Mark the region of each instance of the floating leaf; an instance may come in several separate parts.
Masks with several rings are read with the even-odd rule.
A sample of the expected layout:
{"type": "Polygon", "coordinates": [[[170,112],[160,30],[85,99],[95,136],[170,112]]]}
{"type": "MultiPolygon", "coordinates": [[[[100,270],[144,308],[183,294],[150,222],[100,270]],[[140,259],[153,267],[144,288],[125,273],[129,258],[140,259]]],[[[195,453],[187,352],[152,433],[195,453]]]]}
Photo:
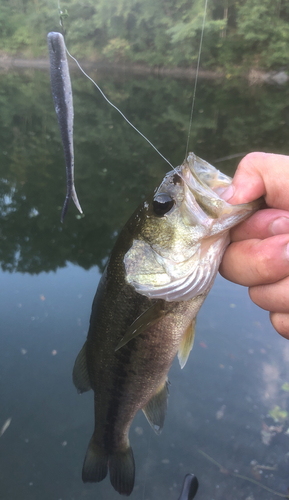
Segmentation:
{"type": "Polygon", "coordinates": [[[282,386],[282,390],[287,391],[285,392],[289,392],[289,383],[287,382],[285,382],[282,386]]]}
{"type": "Polygon", "coordinates": [[[222,405],[220,409],[216,412],[216,419],[218,420],[223,418],[225,412],[226,406],[227,405],[222,405]]]}
{"type": "Polygon", "coordinates": [[[288,412],[285,410],[281,410],[281,408],[279,406],[275,406],[275,408],[269,411],[269,415],[276,421],[285,420],[288,416],[288,412]]]}
{"type": "Polygon", "coordinates": [[[8,418],[5,422],[0,431],[0,438],[8,428],[10,425],[12,418],[8,418]]]}

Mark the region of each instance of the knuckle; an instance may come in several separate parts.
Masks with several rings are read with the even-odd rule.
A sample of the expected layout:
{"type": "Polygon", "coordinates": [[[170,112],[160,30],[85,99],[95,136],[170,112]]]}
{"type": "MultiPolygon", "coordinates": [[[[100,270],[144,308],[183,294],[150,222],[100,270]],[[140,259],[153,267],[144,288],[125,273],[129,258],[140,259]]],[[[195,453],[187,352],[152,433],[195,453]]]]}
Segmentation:
{"type": "Polygon", "coordinates": [[[244,171],[249,174],[254,170],[256,169],[256,165],[259,163],[260,159],[265,153],[255,152],[251,152],[246,155],[241,161],[238,167],[238,169],[242,169],[244,171]]]}
{"type": "Polygon", "coordinates": [[[272,276],[272,261],[270,255],[266,254],[266,252],[256,252],[254,256],[254,270],[257,275],[257,280],[259,280],[260,284],[263,283],[269,283],[276,280],[276,275],[272,276]]]}

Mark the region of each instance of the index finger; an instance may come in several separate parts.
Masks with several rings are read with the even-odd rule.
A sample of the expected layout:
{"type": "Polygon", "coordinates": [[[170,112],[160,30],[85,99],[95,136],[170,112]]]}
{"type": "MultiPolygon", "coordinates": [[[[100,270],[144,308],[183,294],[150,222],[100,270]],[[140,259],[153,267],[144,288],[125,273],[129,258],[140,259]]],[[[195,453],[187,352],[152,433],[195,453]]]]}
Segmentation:
{"type": "Polygon", "coordinates": [[[255,152],[249,154],[242,159],[238,167],[230,187],[223,193],[222,198],[232,204],[240,204],[252,201],[264,195],[267,206],[285,210],[289,210],[289,199],[288,195],[289,185],[289,157],[284,155],[279,155],[259,152],[255,152]]]}

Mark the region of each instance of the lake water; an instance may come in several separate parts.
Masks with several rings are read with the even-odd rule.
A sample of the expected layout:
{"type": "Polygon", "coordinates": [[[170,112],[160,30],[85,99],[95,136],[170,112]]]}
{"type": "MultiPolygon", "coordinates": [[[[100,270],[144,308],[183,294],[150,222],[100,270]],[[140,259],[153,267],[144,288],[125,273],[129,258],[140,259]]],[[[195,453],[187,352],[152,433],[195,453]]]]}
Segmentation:
{"type": "MultiPolygon", "coordinates": [[[[92,85],[77,72],[72,73],[75,113],[75,161],[77,193],[85,215],[80,217],[72,203],[63,226],[59,219],[65,195],[65,172],[62,148],[50,90],[48,71],[28,71],[0,73],[0,234],[1,288],[0,383],[1,387],[0,428],[11,418],[10,425],[0,438],[0,500],[111,500],[120,498],[107,479],[98,484],[83,484],[81,480],[82,463],[93,428],[93,396],[91,392],[78,396],[72,382],[72,370],[75,359],[86,337],[92,301],[108,255],[122,226],[141,200],[159,184],[169,167],[103,100],[92,85]]],[[[177,500],[185,473],[193,472],[199,480],[198,500],[270,500],[277,497],[269,489],[285,496],[289,485],[289,416],[289,342],[277,335],[271,325],[267,313],[252,304],[245,289],[218,277],[198,316],[195,345],[184,371],[174,362],[169,377],[171,382],[168,413],[161,437],[154,434],[140,411],[131,427],[130,438],[136,461],[136,481],[131,500],[177,500]]],[[[289,87],[249,87],[246,82],[225,80],[221,82],[200,81],[198,86],[190,149],[212,163],[225,156],[259,150],[289,154],[288,132],[289,122],[289,87]]],[[[193,82],[165,78],[133,77],[125,74],[95,73],[95,77],[109,97],[175,166],[184,158],[193,82]]],[[[215,163],[222,171],[233,174],[238,158],[215,163]]]]}

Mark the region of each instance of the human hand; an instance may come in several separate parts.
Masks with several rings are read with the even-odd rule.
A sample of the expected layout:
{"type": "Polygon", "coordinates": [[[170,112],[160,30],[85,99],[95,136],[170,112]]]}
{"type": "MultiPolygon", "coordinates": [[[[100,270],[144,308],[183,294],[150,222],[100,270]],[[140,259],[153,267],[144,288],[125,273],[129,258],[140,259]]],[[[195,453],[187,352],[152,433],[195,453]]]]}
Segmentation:
{"type": "Polygon", "coordinates": [[[268,208],[257,212],[251,217],[231,230],[231,243],[225,253],[220,268],[221,275],[231,281],[249,287],[249,295],[253,302],[264,309],[270,311],[270,319],[276,331],[289,340],[289,156],[261,153],[257,152],[249,154],[243,158],[238,167],[231,186],[222,194],[222,198],[234,205],[249,202],[264,196],[268,208]]]}

